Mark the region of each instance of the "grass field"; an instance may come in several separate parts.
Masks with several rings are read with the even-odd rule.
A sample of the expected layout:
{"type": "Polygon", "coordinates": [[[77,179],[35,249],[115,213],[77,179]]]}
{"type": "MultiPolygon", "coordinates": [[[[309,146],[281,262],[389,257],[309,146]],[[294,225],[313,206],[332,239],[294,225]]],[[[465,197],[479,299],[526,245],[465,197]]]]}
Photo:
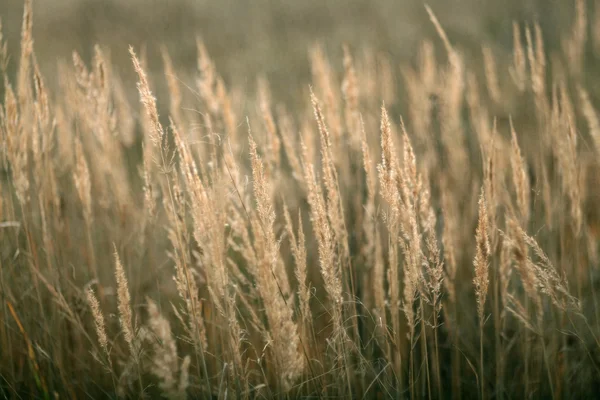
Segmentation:
{"type": "Polygon", "coordinates": [[[600,1],[376,1],[141,1],[9,0],[0,6],[0,348],[0,396],[4,398],[322,398],[479,398],[595,398],[600,391],[600,161],[600,1]]]}

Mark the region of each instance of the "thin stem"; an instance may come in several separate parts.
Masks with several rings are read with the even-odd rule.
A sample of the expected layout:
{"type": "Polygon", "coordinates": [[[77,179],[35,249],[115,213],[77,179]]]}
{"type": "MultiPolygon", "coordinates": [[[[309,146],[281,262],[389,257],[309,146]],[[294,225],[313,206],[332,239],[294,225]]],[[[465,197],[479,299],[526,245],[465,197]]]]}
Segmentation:
{"type": "Polygon", "coordinates": [[[409,364],[410,362],[409,369],[409,381],[410,391],[411,395],[410,398],[413,399],[415,398],[415,394],[414,389],[415,385],[414,378],[414,357],[413,352],[414,340],[414,336],[413,331],[411,328],[410,343],[410,359],[409,364]]]}
{"type": "Polygon", "coordinates": [[[494,278],[494,311],[495,340],[496,366],[496,394],[500,400],[503,398],[503,363],[502,359],[503,355],[502,345],[503,321],[503,317],[500,308],[500,298],[499,300],[500,292],[499,287],[500,283],[499,268],[494,268],[495,273],[494,278]]]}
{"type": "MultiPolygon", "coordinates": [[[[530,390],[529,377],[530,373],[529,371],[530,349],[529,343],[530,339],[530,333],[528,329],[522,328],[524,330],[523,334],[524,340],[524,366],[525,370],[524,375],[525,382],[524,391],[524,398],[528,398],[530,390]]],[[[524,306],[528,316],[529,314],[529,298],[530,297],[526,296],[524,302],[524,306]]]]}
{"type": "Polygon", "coordinates": [[[480,384],[481,396],[481,400],[485,400],[485,394],[484,373],[483,352],[483,318],[480,318],[480,373],[480,378],[479,380],[480,384]]]}
{"type": "Polygon", "coordinates": [[[431,393],[431,387],[429,366],[428,345],[426,330],[425,318],[423,301],[421,297],[420,303],[421,319],[422,348],[423,350],[423,356],[425,361],[426,375],[426,383],[428,396],[428,400],[432,398],[431,393]]]}
{"type": "Polygon", "coordinates": [[[440,364],[439,355],[438,332],[438,324],[437,311],[434,311],[434,326],[433,330],[434,338],[434,347],[435,367],[434,371],[436,375],[437,391],[438,399],[442,399],[443,395],[441,379],[440,364]]]}

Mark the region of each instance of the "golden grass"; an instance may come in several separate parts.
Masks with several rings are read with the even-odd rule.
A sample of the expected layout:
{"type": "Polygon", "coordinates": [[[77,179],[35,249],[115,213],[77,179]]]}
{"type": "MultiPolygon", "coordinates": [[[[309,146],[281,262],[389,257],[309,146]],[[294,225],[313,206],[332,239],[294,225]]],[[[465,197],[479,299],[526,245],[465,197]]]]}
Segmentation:
{"type": "Polygon", "coordinates": [[[545,44],[540,23],[512,23],[513,58],[498,57],[491,43],[480,44],[481,63],[468,63],[459,43],[452,43],[432,8],[425,6],[440,43],[424,39],[414,65],[395,66],[390,59],[342,45],[342,58],[331,62],[323,46],[314,45],[308,52],[312,76],[292,106],[279,101],[264,75],[256,78],[256,93],[225,83],[201,38],[196,39],[197,69],[195,85],[184,85],[167,46],[160,46],[169,98],[158,103],[145,55],[129,48],[140,103],[126,100],[134,85],[121,78],[104,50],[96,45],[90,66],[74,51],[72,65],[60,64],[56,85],[50,90],[37,62],[33,39],[32,0],[25,1],[17,74],[8,73],[7,52],[0,29],[0,71],[4,96],[0,106],[1,159],[4,175],[0,183],[0,392],[6,397],[90,397],[243,398],[580,398],[593,396],[600,386],[600,310],[597,297],[600,235],[599,205],[600,139],[595,90],[586,77],[589,59],[600,28],[582,0],[575,1],[572,28],[565,30],[560,52],[545,44]]]}

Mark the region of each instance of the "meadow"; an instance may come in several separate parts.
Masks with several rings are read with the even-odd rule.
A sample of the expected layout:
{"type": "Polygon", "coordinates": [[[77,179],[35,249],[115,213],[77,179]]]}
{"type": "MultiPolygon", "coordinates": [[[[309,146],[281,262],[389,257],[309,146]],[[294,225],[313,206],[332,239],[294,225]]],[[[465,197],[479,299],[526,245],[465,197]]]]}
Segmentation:
{"type": "Polygon", "coordinates": [[[221,3],[156,1],[152,4],[61,0],[9,0],[0,10],[0,395],[5,398],[331,399],[426,399],[595,398],[600,392],[600,89],[600,1],[517,1],[401,2],[257,0],[255,7],[228,0],[221,3]]]}

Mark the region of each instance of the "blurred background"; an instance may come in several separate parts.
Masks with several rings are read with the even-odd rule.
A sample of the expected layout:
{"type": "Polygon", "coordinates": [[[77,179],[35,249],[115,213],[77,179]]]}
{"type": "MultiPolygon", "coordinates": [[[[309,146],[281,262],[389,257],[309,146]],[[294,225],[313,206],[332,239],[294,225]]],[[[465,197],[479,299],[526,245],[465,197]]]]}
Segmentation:
{"type": "MultiPolygon", "coordinates": [[[[158,85],[164,85],[164,79],[153,79],[164,72],[159,49],[162,44],[168,48],[181,80],[196,69],[196,36],[201,37],[220,74],[229,83],[253,91],[258,73],[264,75],[270,82],[274,97],[283,102],[297,98],[298,85],[307,85],[309,78],[308,48],[318,41],[323,45],[334,66],[341,69],[342,44],[347,43],[354,52],[367,48],[375,52],[383,52],[395,63],[409,62],[414,59],[419,42],[425,38],[438,39],[421,0],[249,0],[34,0],[34,43],[36,55],[50,86],[56,82],[58,60],[63,59],[70,62],[72,51],[76,50],[85,61],[89,61],[96,43],[109,51],[116,70],[126,82],[135,82],[127,48],[132,44],[138,52],[145,48],[151,80],[158,85]]],[[[479,57],[482,43],[488,43],[498,58],[508,57],[512,44],[511,21],[540,21],[547,45],[551,49],[557,43],[560,32],[555,27],[568,27],[573,16],[572,0],[431,0],[427,3],[432,7],[453,43],[467,56],[479,57]]],[[[21,0],[1,0],[0,15],[9,44],[9,54],[18,54],[19,38],[23,4],[21,0]]],[[[164,87],[154,87],[159,96],[164,87]]],[[[15,71],[14,57],[10,67],[15,71]]]]}

